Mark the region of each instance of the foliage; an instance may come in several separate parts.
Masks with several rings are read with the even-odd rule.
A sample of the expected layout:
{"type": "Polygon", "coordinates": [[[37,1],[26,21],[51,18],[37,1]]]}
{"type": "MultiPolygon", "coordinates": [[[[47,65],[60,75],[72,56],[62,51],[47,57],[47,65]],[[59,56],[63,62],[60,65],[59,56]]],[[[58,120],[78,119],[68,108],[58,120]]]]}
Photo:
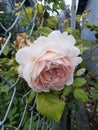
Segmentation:
{"type": "Polygon", "coordinates": [[[21,13],[21,18],[20,23],[19,21],[20,26],[24,24],[27,25],[29,25],[29,23],[33,15],[33,11],[32,7],[27,7],[29,8],[24,9],[26,8],[22,8],[21,12],[20,10],[18,14],[17,11],[15,15],[18,16],[19,13],[21,13]]]}
{"type": "Polygon", "coordinates": [[[88,100],[88,96],[86,92],[85,93],[84,89],[77,88],[76,90],[75,88],[74,94],[74,98],[75,96],[76,100],[84,102],[87,102],[88,100]]]}
{"type": "MultiPolygon", "coordinates": [[[[84,103],[89,101],[89,91],[86,86],[93,86],[92,94],[91,96],[94,102],[98,100],[98,79],[96,78],[98,75],[92,71],[87,70],[87,65],[90,58],[94,61],[98,62],[98,57],[93,55],[93,53],[96,49],[97,46],[98,48],[98,41],[97,39],[94,41],[88,44],[88,41],[85,40],[81,38],[81,32],[80,28],[74,29],[70,27],[68,22],[63,21],[62,24],[64,28],[68,33],[73,35],[75,37],[76,41],[76,45],[80,48],[81,52],[81,56],[84,58],[82,64],[76,68],[74,79],[74,83],[73,84],[69,86],[65,86],[64,90],[57,92],[52,91],[48,93],[40,93],[38,94],[32,91],[28,94],[27,99],[28,106],[32,106],[34,102],[35,99],[36,103],[36,109],[34,106],[34,110],[39,112],[42,115],[46,117],[54,119],[57,122],[59,122],[62,116],[63,112],[68,113],[69,110],[77,110],[78,107],[77,104],[79,101],[84,103]],[[91,54],[85,57],[85,53],[89,52],[90,50],[91,54]]],[[[26,8],[26,10],[20,10],[14,14],[7,14],[5,11],[5,18],[2,14],[2,18],[0,17],[0,21],[2,20],[2,24],[3,22],[5,27],[9,27],[12,22],[14,21],[20,11],[21,15],[22,13],[22,18],[19,22],[19,27],[24,26],[24,25],[29,26],[30,22],[30,21],[34,15],[35,11],[36,12],[39,17],[39,27],[37,24],[37,18],[35,21],[34,31],[32,36],[33,40],[40,35],[48,36],[49,33],[56,29],[60,29],[58,25],[59,23],[58,18],[55,16],[51,16],[49,12],[55,12],[59,15],[60,10],[64,9],[64,5],[61,0],[54,0],[56,1],[49,0],[45,1],[46,5],[38,4],[36,10],[34,11],[31,7],[26,8]],[[42,19],[43,17],[44,19],[43,23],[41,23],[42,19]],[[13,18],[14,19],[10,19],[10,17],[13,18]],[[51,2],[51,6],[50,8],[50,4],[51,2]],[[44,11],[45,8],[45,13],[44,11]]],[[[18,70],[18,65],[15,60],[15,55],[16,51],[13,44],[17,31],[18,33],[21,31],[11,30],[12,35],[13,33],[13,37],[9,42],[9,43],[6,47],[1,56],[0,63],[0,120],[2,119],[4,115],[11,98],[12,97],[8,95],[12,95],[13,89],[11,88],[11,84],[15,83],[16,80],[18,76],[17,68],[18,70]]],[[[8,116],[8,120],[10,123],[10,125],[16,125],[19,123],[15,121],[17,120],[19,121],[22,115],[24,106],[23,102],[21,99],[29,90],[28,86],[24,80],[20,78],[20,80],[16,86],[17,88],[17,95],[14,100],[11,111],[10,112],[8,116]]],[[[94,31],[98,32],[98,26],[95,25],[85,24],[85,28],[86,27],[92,31],[94,31]]],[[[27,129],[28,128],[29,116],[30,114],[28,113],[26,118],[23,124],[23,129],[27,129]]],[[[35,116],[34,117],[33,121],[37,124],[37,120],[35,116]]],[[[77,22],[80,22],[80,17],[78,15],[77,20],[77,22]]],[[[8,37],[2,33],[1,36],[3,36],[8,37]]],[[[28,28],[27,33],[30,32],[30,28],[29,30],[28,28]]],[[[41,1],[43,0],[38,0],[41,1]]]]}
{"type": "Polygon", "coordinates": [[[37,96],[36,102],[37,108],[37,109],[40,113],[46,117],[51,118],[58,122],[61,118],[62,114],[64,110],[65,103],[64,103],[56,96],[50,93],[39,93],[37,96]]]}
{"type": "MultiPolygon", "coordinates": [[[[63,4],[62,0],[54,0],[56,1],[50,0],[45,0],[46,7],[48,11],[50,11],[54,12],[59,13],[59,11],[64,9],[64,2],[63,4]],[[51,3],[51,7],[50,5],[51,3]]],[[[41,1],[43,0],[38,0],[41,1]]]]}
{"type": "Polygon", "coordinates": [[[46,20],[44,24],[53,29],[53,28],[57,28],[58,21],[56,17],[52,16],[51,16],[47,19],[46,20]]]}
{"type": "Polygon", "coordinates": [[[36,36],[39,36],[40,34],[45,36],[49,36],[47,35],[53,31],[48,27],[41,27],[37,29],[38,30],[34,32],[35,37],[36,36]]]}

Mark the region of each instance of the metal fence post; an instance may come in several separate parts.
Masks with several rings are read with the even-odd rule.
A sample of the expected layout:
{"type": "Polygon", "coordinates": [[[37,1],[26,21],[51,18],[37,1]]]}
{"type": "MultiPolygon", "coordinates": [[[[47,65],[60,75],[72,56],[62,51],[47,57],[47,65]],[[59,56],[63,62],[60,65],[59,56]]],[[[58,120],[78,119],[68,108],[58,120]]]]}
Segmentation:
{"type": "Polygon", "coordinates": [[[72,0],[71,11],[71,26],[74,30],[76,27],[76,0],[72,0]]]}

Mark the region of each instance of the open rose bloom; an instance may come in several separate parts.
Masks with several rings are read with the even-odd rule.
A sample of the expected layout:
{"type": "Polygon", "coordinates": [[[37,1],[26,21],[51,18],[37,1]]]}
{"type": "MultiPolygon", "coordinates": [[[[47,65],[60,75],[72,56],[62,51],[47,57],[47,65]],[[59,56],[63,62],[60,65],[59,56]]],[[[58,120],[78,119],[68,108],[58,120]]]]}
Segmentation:
{"type": "Polygon", "coordinates": [[[25,47],[19,50],[18,51],[16,54],[16,60],[20,65],[18,71],[19,71],[19,75],[25,79],[30,87],[35,91],[38,92],[48,92],[51,90],[56,90],[58,91],[63,89],[65,85],[71,85],[73,82],[73,74],[76,66],[82,61],[81,57],[78,57],[79,53],[80,55],[80,50],[76,47],[74,46],[75,42],[75,40],[73,36],[72,35],[68,35],[67,32],[62,33],[59,31],[54,31],[47,36],[49,37],[41,36],[32,44],[30,44],[30,46],[25,47]]]}

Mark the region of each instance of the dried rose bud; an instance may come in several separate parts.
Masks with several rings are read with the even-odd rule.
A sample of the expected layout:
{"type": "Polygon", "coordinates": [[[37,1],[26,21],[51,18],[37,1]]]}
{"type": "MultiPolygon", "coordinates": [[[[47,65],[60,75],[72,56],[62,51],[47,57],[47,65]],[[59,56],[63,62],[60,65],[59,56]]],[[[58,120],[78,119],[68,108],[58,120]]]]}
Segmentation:
{"type": "Polygon", "coordinates": [[[40,27],[42,18],[42,16],[38,15],[36,17],[36,23],[37,27],[40,27]]]}
{"type": "Polygon", "coordinates": [[[28,35],[25,33],[21,33],[17,34],[16,40],[14,42],[16,49],[18,50],[26,46],[28,46],[32,43],[28,40],[28,35]]]}
{"type": "Polygon", "coordinates": [[[70,22],[70,18],[66,19],[62,22],[65,24],[69,24],[70,22]]]}
{"type": "Polygon", "coordinates": [[[21,4],[21,2],[16,3],[14,4],[15,8],[18,8],[21,4]]]}
{"type": "Polygon", "coordinates": [[[92,11],[89,9],[86,10],[88,14],[89,13],[92,11]]]}
{"type": "Polygon", "coordinates": [[[0,46],[3,46],[6,39],[2,37],[0,37],[0,46]]]}
{"type": "Polygon", "coordinates": [[[83,15],[87,15],[92,11],[90,9],[86,9],[85,11],[84,9],[83,15]]]}
{"type": "Polygon", "coordinates": [[[64,103],[66,101],[66,97],[63,95],[61,95],[60,98],[64,103]]]}
{"type": "Polygon", "coordinates": [[[89,19],[86,19],[85,23],[86,21],[86,23],[90,23],[89,19]]]}

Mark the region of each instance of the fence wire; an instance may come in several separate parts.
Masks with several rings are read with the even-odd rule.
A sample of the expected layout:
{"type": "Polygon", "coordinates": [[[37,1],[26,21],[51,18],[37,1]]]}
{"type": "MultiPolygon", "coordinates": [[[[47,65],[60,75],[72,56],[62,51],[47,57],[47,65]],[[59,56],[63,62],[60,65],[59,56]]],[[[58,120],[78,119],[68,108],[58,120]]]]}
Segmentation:
{"type": "MultiPolygon", "coordinates": [[[[11,79],[7,80],[6,77],[2,76],[2,74],[0,74],[0,82],[4,82],[9,88],[8,99],[6,99],[6,102],[3,102],[3,97],[6,97],[6,94],[3,94],[2,97],[0,105],[0,109],[4,110],[2,115],[0,115],[0,130],[59,130],[59,124],[56,124],[54,121],[44,117],[38,113],[35,109],[35,100],[32,101],[34,102],[30,105],[28,102],[28,97],[31,92],[31,90],[30,89],[25,92],[26,93],[21,93],[20,88],[19,90],[20,87],[23,88],[24,86],[18,86],[18,84],[20,81],[21,80],[20,77],[17,77],[15,82],[11,81],[11,79]],[[16,107],[17,105],[19,109],[19,112],[17,113],[14,112],[16,111],[12,108],[16,107]],[[11,117],[10,121],[9,119],[9,113],[11,117]],[[19,101],[17,104],[16,100],[20,100],[19,101]],[[1,105],[1,103],[3,104],[5,105],[1,105]]],[[[1,14],[5,16],[4,17],[0,19],[0,37],[3,37],[4,42],[0,49],[0,56],[1,56],[0,60],[2,60],[3,54],[3,53],[8,46],[10,46],[12,50],[14,47],[13,42],[14,41],[17,33],[26,32],[29,30],[29,39],[32,39],[34,28],[36,24],[36,15],[37,15],[36,11],[33,13],[31,18],[30,19],[26,9],[27,5],[28,6],[35,10],[36,8],[37,1],[35,0],[1,0],[0,3],[1,4],[2,2],[2,10],[0,5],[0,16],[1,18],[1,14]],[[23,24],[22,27],[20,22],[25,16],[28,24],[27,25],[23,24]],[[3,11],[4,11],[7,10],[7,15],[5,15],[3,11]],[[29,5],[26,4],[30,3],[29,4],[29,5]],[[22,14],[23,12],[24,16],[22,14]],[[7,19],[4,18],[8,17],[7,18],[7,19]]],[[[42,17],[40,26],[42,26],[44,18],[42,17]]],[[[1,88],[5,86],[0,86],[1,88]]]]}
{"type": "MultiPolygon", "coordinates": [[[[16,80],[14,83],[9,80],[5,80],[7,79],[1,75],[0,76],[0,81],[4,82],[8,85],[10,90],[9,97],[9,103],[4,102],[4,106],[0,106],[0,108],[4,109],[4,111],[3,115],[0,115],[0,130],[52,130],[57,129],[54,121],[51,120],[40,115],[35,109],[35,100],[32,105],[29,105],[27,99],[28,101],[28,95],[30,94],[31,90],[29,90],[24,94],[20,93],[18,90],[17,85],[20,79],[18,76],[16,80]],[[9,113],[12,112],[12,120],[16,115],[15,116],[14,113],[12,108],[13,108],[15,104],[15,100],[17,100],[17,99],[21,100],[21,104],[20,104],[16,104],[19,106],[20,105],[20,109],[22,109],[21,112],[22,110],[21,118],[17,120],[13,120],[13,122],[16,122],[17,125],[13,125],[10,122],[8,119],[9,113]],[[26,120],[28,123],[28,124],[26,129],[25,124],[26,120]],[[4,108],[2,107],[7,106],[4,108]],[[24,128],[23,126],[24,124],[24,128]]],[[[32,19],[29,19],[29,17],[27,13],[26,14],[25,2],[27,1],[23,0],[21,1],[9,0],[5,0],[0,2],[3,2],[3,10],[5,7],[8,12],[9,18],[8,20],[10,21],[10,25],[7,24],[7,27],[4,22],[0,22],[0,32],[2,32],[0,35],[4,37],[5,37],[5,41],[3,45],[1,46],[0,53],[1,59],[4,51],[10,43],[13,37],[13,31],[14,29],[15,33],[20,32],[25,32],[29,29],[27,28],[31,28],[29,34],[29,39],[30,39],[33,32],[35,26],[36,12],[32,15],[32,19]],[[20,10],[22,10],[25,15],[26,19],[27,17],[28,26],[22,25],[24,26],[20,26],[19,23],[20,19],[23,17],[20,10]],[[17,13],[17,15],[15,18],[15,14],[17,13]],[[16,5],[17,7],[14,6],[16,5]]],[[[36,3],[36,1],[30,0],[28,0],[29,6],[33,8],[34,10],[36,3]]],[[[1,14],[5,12],[0,11],[1,14]]],[[[4,94],[2,97],[2,101],[3,103],[3,98],[4,94]]],[[[13,47],[13,44],[10,45],[13,47]]],[[[43,23],[43,18],[42,21],[43,23]]],[[[22,87],[24,86],[19,86],[22,87]]],[[[18,112],[17,114],[19,114],[18,112]]]]}

